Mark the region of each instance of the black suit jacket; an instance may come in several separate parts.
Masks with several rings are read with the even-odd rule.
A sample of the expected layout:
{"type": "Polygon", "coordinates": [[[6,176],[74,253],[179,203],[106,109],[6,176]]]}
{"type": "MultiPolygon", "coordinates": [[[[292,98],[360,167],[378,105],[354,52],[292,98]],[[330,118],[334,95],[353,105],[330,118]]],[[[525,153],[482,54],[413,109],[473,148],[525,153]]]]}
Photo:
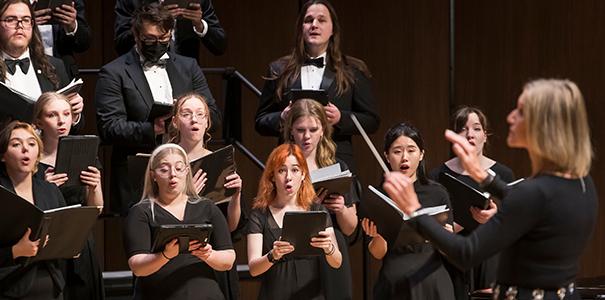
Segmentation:
{"type": "MultiPolygon", "coordinates": [[[[206,34],[203,38],[199,37],[193,30],[192,21],[179,18],[176,23],[175,42],[174,44],[176,53],[193,58],[198,58],[199,54],[199,45],[201,41],[208,50],[215,55],[220,55],[225,53],[227,45],[226,35],[213,8],[211,0],[199,0],[203,15],[203,20],[208,24],[208,30],[206,34]]],[[[137,8],[146,3],[153,2],[149,0],[117,0],[115,8],[116,17],[115,24],[115,37],[114,39],[116,52],[121,55],[129,51],[134,45],[134,38],[131,29],[133,16],[137,8]]]]}
{"type": "MultiPolygon", "coordinates": [[[[371,88],[370,80],[360,71],[354,68],[355,82],[346,93],[338,96],[334,73],[328,64],[325,69],[320,88],[326,91],[331,102],[338,107],[341,113],[341,119],[334,127],[333,139],[337,146],[336,156],[341,159],[354,171],[356,170],[352,154],[352,135],[359,133],[349,115],[354,113],[368,134],[376,132],[379,126],[380,122],[371,88]]],[[[275,94],[277,84],[277,80],[266,80],[263,88],[259,106],[255,118],[255,128],[261,135],[281,137],[281,105],[275,94]]],[[[285,65],[285,61],[281,59],[270,63],[267,79],[281,74],[285,65]]],[[[300,76],[284,93],[291,89],[301,89],[300,76]]]]}
{"type": "Polygon", "coordinates": [[[53,31],[53,56],[62,59],[69,77],[72,78],[79,76],[79,70],[74,57],[74,53],[82,53],[90,48],[91,34],[90,28],[85,17],[85,7],[84,0],[73,0],[77,14],[76,19],[78,24],[77,29],[74,35],[67,35],[62,25],[52,25],[53,31]]]}
{"type": "MultiPolygon", "coordinates": [[[[142,68],[139,56],[133,48],[129,53],[121,56],[103,67],[100,72],[96,87],[95,100],[98,132],[103,142],[113,145],[112,160],[112,174],[111,179],[120,194],[112,193],[111,199],[117,201],[111,209],[115,211],[118,202],[122,212],[126,214],[129,204],[137,200],[137,195],[132,195],[130,184],[126,177],[128,173],[127,164],[127,156],[142,152],[149,153],[156,145],[156,138],[152,122],[147,120],[153,103],[152,93],[142,68]]],[[[218,126],[221,121],[221,114],[208,87],[205,77],[194,59],[179,55],[171,52],[166,68],[171,83],[174,99],[182,94],[193,91],[205,96],[208,102],[212,124],[218,126]]]]}
{"type": "MultiPolygon", "coordinates": [[[[20,298],[26,295],[30,290],[32,285],[36,279],[39,268],[44,267],[49,272],[54,284],[55,294],[59,294],[63,289],[65,283],[58,260],[46,261],[33,263],[25,267],[12,258],[11,245],[4,247],[0,247],[0,298],[9,297],[20,298]]],[[[32,179],[34,202],[36,206],[42,210],[46,210],[55,208],[65,206],[65,201],[60,191],[55,185],[47,182],[38,176],[33,176],[32,179]]],[[[14,186],[2,165],[0,172],[0,184],[14,193],[14,186]]]]}

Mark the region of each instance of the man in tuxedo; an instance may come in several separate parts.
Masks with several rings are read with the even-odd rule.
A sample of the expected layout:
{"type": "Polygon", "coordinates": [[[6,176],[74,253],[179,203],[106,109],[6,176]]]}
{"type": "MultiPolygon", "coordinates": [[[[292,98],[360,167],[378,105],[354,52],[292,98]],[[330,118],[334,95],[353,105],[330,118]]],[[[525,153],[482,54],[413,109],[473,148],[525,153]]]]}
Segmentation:
{"type": "MultiPolygon", "coordinates": [[[[84,0],[73,0],[71,5],[64,4],[57,8],[53,11],[49,8],[44,9],[40,8],[35,11],[35,21],[41,34],[45,54],[62,59],[69,77],[74,78],[79,76],[79,70],[74,57],[74,53],[82,53],[90,48],[91,34],[90,28],[85,17],[85,7],[84,0]]],[[[32,1],[35,5],[36,1],[32,1]]]]}
{"type": "MultiPolygon", "coordinates": [[[[0,80],[9,87],[36,100],[42,93],[59,89],[69,83],[69,77],[61,60],[44,54],[40,35],[34,20],[34,13],[29,0],[22,0],[14,2],[5,1],[0,6],[0,47],[2,58],[0,65],[0,80]]],[[[83,108],[83,100],[78,93],[67,96],[72,106],[75,121],[72,127],[72,133],[82,126],[81,115],[83,108]]],[[[10,108],[4,107],[0,113],[0,125],[6,124],[12,119],[19,119],[23,121],[30,121],[32,116],[16,116],[10,113],[10,108]]]]}
{"type": "Polygon", "coordinates": [[[150,153],[161,141],[161,137],[166,132],[165,121],[169,115],[149,119],[154,102],[172,105],[173,99],[185,93],[193,91],[203,95],[207,100],[211,116],[212,124],[220,124],[221,116],[203,74],[195,59],[179,55],[169,50],[173,27],[174,19],[170,12],[160,5],[154,3],[141,7],[135,15],[132,30],[136,45],[127,53],[106,65],[101,69],[97,83],[95,99],[98,131],[102,140],[106,143],[114,145],[111,160],[111,209],[126,214],[130,205],[139,200],[140,195],[134,195],[128,176],[127,156],[141,152],[150,153]]]}
{"type": "MultiPolygon", "coordinates": [[[[176,53],[197,59],[199,55],[199,47],[200,41],[213,55],[221,55],[225,53],[227,45],[226,35],[213,8],[211,0],[191,0],[188,8],[178,8],[176,4],[166,5],[166,7],[177,21],[174,27],[174,32],[173,39],[176,53]]],[[[131,31],[131,23],[134,12],[137,8],[147,3],[161,1],[155,0],[117,0],[115,8],[116,15],[115,28],[115,49],[119,55],[126,53],[134,44],[134,38],[131,31]]]]}

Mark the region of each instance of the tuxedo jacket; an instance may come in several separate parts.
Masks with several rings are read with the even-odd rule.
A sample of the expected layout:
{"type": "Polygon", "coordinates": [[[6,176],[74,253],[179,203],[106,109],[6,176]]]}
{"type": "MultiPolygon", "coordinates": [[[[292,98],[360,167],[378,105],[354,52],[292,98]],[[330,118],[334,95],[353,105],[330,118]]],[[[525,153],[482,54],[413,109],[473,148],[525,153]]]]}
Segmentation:
{"type": "MultiPolygon", "coordinates": [[[[379,126],[380,122],[371,88],[370,80],[360,71],[352,66],[355,81],[346,92],[338,97],[334,71],[327,65],[324,72],[320,88],[327,91],[329,101],[339,108],[341,115],[340,121],[334,125],[333,139],[337,146],[336,155],[346,163],[354,171],[355,165],[352,155],[352,136],[359,133],[350,117],[351,113],[355,115],[368,134],[376,132],[379,126]]],[[[281,111],[284,106],[276,96],[277,79],[273,80],[266,80],[263,88],[259,106],[255,118],[255,129],[262,135],[279,137],[281,142],[281,111]]],[[[282,58],[270,64],[267,79],[276,76],[281,76],[286,61],[282,58]]],[[[300,75],[283,93],[287,93],[291,89],[301,89],[300,75]]]]}
{"type": "MultiPolygon", "coordinates": [[[[132,195],[132,189],[126,177],[128,173],[127,164],[127,155],[134,155],[139,152],[150,153],[157,144],[152,121],[148,120],[154,100],[142,67],[139,56],[133,47],[130,52],[103,66],[99,74],[95,94],[95,99],[98,133],[104,143],[113,145],[111,181],[116,184],[114,188],[120,190],[121,196],[112,192],[112,198],[120,203],[122,213],[127,212],[128,205],[136,200],[137,195],[132,195]]],[[[209,89],[203,73],[194,59],[176,54],[172,52],[166,66],[166,70],[170,81],[174,98],[192,91],[200,94],[206,97],[213,126],[219,126],[221,121],[221,114],[209,89]]]]}
{"type": "Polygon", "coordinates": [[[77,29],[74,35],[67,35],[63,27],[63,26],[56,24],[52,25],[53,33],[53,56],[61,59],[65,65],[65,68],[69,77],[72,78],[79,76],[79,70],[74,57],[74,53],[82,53],[90,48],[91,34],[90,28],[85,17],[85,7],[84,0],[74,0],[74,3],[77,14],[76,19],[78,24],[77,29]]]}
{"type": "MultiPolygon", "coordinates": [[[[30,290],[35,280],[38,272],[46,271],[41,269],[47,269],[53,282],[55,295],[57,295],[64,289],[65,281],[61,271],[59,260],[36,262],[28,265],[24,267],[18,260],[16,262],[12,257],[12,245],[3,245],[0,249],[0,298],[4,299],[5,297],[16,298],[20,298],[26,295],[30,290]]],[[[59,189],[53,184],[47,182],[39,176],[32,176],[33,196],[35,205],[42,210],[46,210],[66,206],[65,201],[59,189]]],[[[13,184],[2,164],[0,172],[0,185],[15,193],[13,184]]]]}
{"type": "MultiPolygon", "coordinates": [[[[176,53],[197,59],[199,55],[199,45],[201,41],[208,50],[215,55],[220,55],[225,53],[227,45],[226,35],[214,10],[211,0],[199,0],[202,11],[202,19],[208,24],[208,30],[205,36],[201,39],[193,30],[193,26],[191,21],[186,19],[178,18],[176,23],[175,42],[174,44],[176,53]]],[[[136,10],[142,5],[151,2],[155,2],[152,0],[117,0],[115,8],[116,17],[115,24],[115,37],[114,42],[117,53],[121,55],[129,51],[135,44],[134,38],[131,30],[133,17],[136,10]]]]}

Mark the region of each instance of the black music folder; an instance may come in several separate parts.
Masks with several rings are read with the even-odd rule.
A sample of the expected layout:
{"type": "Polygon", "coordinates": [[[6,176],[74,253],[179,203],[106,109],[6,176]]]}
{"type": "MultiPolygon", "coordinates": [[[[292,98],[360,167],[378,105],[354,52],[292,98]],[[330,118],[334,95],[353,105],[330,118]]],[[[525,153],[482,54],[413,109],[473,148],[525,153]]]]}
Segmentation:
{"type": "Polygon", "coordinates": [[[57,150],[57,153],[55,165],[55,174],[64,173],[68,174],[68,179],[63,186],[84,185],[80,179],[80,173],[85,170],[88,170],[88,166],[95,166],[96,162],[99,143],[99,138],[94,135],[82,135],[78,136],[64,136],[60,138],[57,150]]]}
{"type": "Polygon", "coordinates": [[[97,221],[97,217],[101,211],[101,207],[89,206],[84,207],[77,205],[64,207],[43,211],[31,203],[0,185],[0,197],[3,203],[3,208],[0,212],[0,247],[10,247],[19,241],[29,227],[32,231],[29,239],[33,240],[40,239],[40,245],[36,257],[23,258],[25,264],[37,261],[57,259],[64,259],[71,258],[79,254],[83,247],[90,232],[97,221]],[[42,247],[46,235],[50,236],[48,242],[42,247]]]}
{"type": "Polygon", "coordinates": [[[188,252],[189,244],[190,241],[197,241],[201,242],[203,247],[207,243],[212,232],[213,227],[212,224],[169,224],[165,225],[162,225],[152,228],[154,237],[151,251],[155,253],[163,251],[166,244],[176,238],[179,243],[179,252],[184,253],[188,252]]]}
{"type": "Polygon", "coordinates": [[[236,190],[234,189],[226,189],[223,185],[227,182],[226,177],[236,172],[236,166],[234,158],[234,149],[232,145],[228,145],[196,160],[190,162],[191,167],[192,177],[198,170],[202,169],[207,174],[206,176],[207,180],[203,189],[198,195],[211,199],[216,204],[227,202],[229,201],[231,196],[235,194],[236,190]]]}
{"type": "Polygon", "coordinates": [[[326,189],[328,194],[335,194],[346,195],[350,193],[353,183],[353,174],[348,170],[341,170],[340,164],[336,162],[336,164],[315,170],[310,172],[310,177],[317,195],[319,194],[326,189]]]}
{"type": "Polygon", "coordinates": [[[291,89],[285,93],[282,101],[282,109],[288,106],[290,102],[294,103],[296,100],[303,99],[311,99],[316,101],[320,103],[325,106],[328,105],[329,101],[328,95],[325,90],[319,89],[321,90],[297,89],[291,89]]]}
{"type": "MultiPolygon", "coordinates": [[[[425,240],[409,223],[414,221],[396,206],[394,201],[373,186],[369,185],[367,195],[361,203],[360,212],[360,217],[370,219],[377,227],[378,233],[386,240],[389,245],[394,245],[395,242],[405,244],[415,244],[424,242],[425,240]]],[[[447,221],[449,210],[445,204],[440,206],[428,207],[423,208],[418,211],[419,214],[427,214],[433,216],[440,224],[444,225],[447,221]]]]}
{"type": "Polygon", "coordinates": [[[146,175],[147,167],[150,158],[150,154],[140,153],[135,154],[137,155],[130,155],[127,157],[128,179],[131,185],[134,195],[136,195],[137,199],[141,199],[143,191],[144,184],[144,180],[146,175]]]}
{"type": "Polygon", "coordinates": [[[162,5],[171,5],[175,4],[178,5],[178,8],[188,8],[191,4],[198,3],[199,3],[198,1],[186,0],[163,0],[162,3],[162,5]]]}
{"type": "Polygon", "coordinates": [[[153,122],[156,118],[170,115],[172,112],[173,108],[173,104],[169,104],[157,102],[154,102],[151,108],[151,110],[147,119],[148,121],[153,122]]]}
{"type": "Polygon", "coordinates": [[[286,241],[293,245],[295,250],[287,255],[292,257],[313,256],[323,255],[324,253],[323,249],[310,246],[311,238],[318,236],[319,232],[326,230],[326,222],[329,215],[324,211],[291,211],[285,213],[283,220],[283,228],[281,236],[281,241],[286,241]]]}
{"type": "MultiPolygon", "coordinates": [[[[0,97],[1,101],[0,110],[0,115],[3,115],[11,117],[11,119],[31,123],[33,118],[33,109],[34,105],[37,100],[28,95],[10,87],[3,82],[0,82],[0,97]]],[[[83,83],[82,79],[75,80],[75,79],[66,86],[56,92],[67,96],[75,92],[78,93],[83,83]]]]}
{"type": "Polygon", "coordinates": [[[36,100],[25,94],[9,87],[4,83],[0,81],[0,97],[1,101],[0,110],[0,115],[8,116],[15,120],[31,123],[33,115],[33,107],[36,100]]]}
{"type": "Polygon", "coordinates": [[[71,6],[73,0],[37,0],[34,4],[34,10],[41,10],[50,8],[54,11],[56,8],[64,4],[70,6],[71,6]]]}
{"type": "Polygon", "coordinates": [[[443,185],[447,188],[449,193],[453,195],[463,195],[467,197],[452,197],[452,205],[454,213],[454,221],[468,230],[473,230],[480,225],[472,216],[470,211],[470,207],[476,207],[480,209],[485,209],[489,208],[490,194],[479,190],[460,180],[450,173],[444,172],[444,176],[442,177],[444,181],[443,185]]]}

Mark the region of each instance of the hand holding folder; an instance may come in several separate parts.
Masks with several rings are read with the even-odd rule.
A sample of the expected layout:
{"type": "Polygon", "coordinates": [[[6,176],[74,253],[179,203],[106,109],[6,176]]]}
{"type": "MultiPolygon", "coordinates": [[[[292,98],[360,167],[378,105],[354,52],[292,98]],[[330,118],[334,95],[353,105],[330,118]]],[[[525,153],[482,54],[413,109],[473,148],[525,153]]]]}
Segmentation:
{"type": "Polygon", "coordinates": [[[320,248],[314,247],[310,244],[312,238],[320,236],[318,234],[326,229],[327,213],[323,211],[293,211],[291,212],[286,212],[284,216],[281,240],[288,242],[294,247],[294,251],[288,255],[295,257],[312,256],[323,255],[324,251],[320,248]]]}

